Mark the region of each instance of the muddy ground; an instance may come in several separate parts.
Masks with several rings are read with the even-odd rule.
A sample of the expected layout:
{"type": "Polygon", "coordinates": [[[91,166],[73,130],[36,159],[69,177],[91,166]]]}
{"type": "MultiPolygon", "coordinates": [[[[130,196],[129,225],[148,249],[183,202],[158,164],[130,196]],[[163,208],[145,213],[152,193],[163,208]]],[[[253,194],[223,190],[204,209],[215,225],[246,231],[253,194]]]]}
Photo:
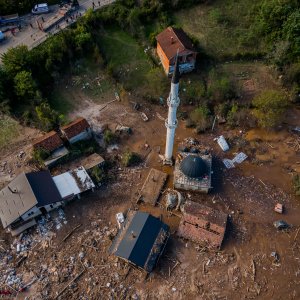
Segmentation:
{"type": "MultiPolygon", "coordinates": [[[[168,213],[164,208],[165,198],[161,197],[156,207],[142,204],[136,205],[137,195],[151,167],[164,171],[170,175],[166,187],[172,187],[172,168],[161,164],[158,154],[164,152],[165,128],[163,119],[167,114],[167,107],[143,104],[139,111],[134,110],[130,101],[113,102],[107,105],[114,98],[107,98],[105,103],[96,104],[88,99],[69,117],[84,116],[99,133],[104,126],[118,123],[132,128],[133,135],[123,136],[118,144],[119,149],[111,153],[103,152],[105,159],[115,159],[117,163],[110,171],[111,181],[94,192],[83,195],[80,200],[74,200],[64,208],[67,222],[59,229],[49,227],[47,237],[37,239],[36,243],[21,254],[16,253],[16,242],[1,228],[0,234],[2,255],[13,243],[12,257],[10,261],[1,260],[2,267],[15,269],[25,283],[36,279],[25,292],[19,293],[18,299],[103,299],[300,299],[300,232],[300,201],[292,195],[291,176],[300,167],[298,136],[288,130],[297,121],[298,111],[290,113],[292,121],[278,132],[226,130],[220,125],[212,132],[196,136],[192,129],[186,129],[182,120],[176,132],[176,147],[185,137],[196,137],[202,145],[211,149],[213,156],[213,191],[208,195],[193,193],[183,193],[186,198],[226,212],[230,216],[225,239],[221,251],[210,250],[206,247],[178,239],[175,234],[180,218],[168,213]],[[147,211],[156,216],[162,215],[163,221],[170,225],[172,234],[164,254],[154,272],[148,277],[109,254],[108,249],[117,230],[115,214],[121,211],[126,213],[129,208],[147,211]],[[139,166],[124,169],[118,163],[118,158],[126,148],[141,154],[143,161],[139,166]],[[250,157],[235,169],[226,170],[220,159],[231,158],[239,151],[244,152],[250,157]],[[213,139],[223,133],[230,143],[232,149],[224,154],[213,139]],[[277,219],[282,219],[293,225],[291,229],[281,232],[275,229],[272,224],[277,219]],[[278,215],[272,210],[277,202],[283,203],[285,207],[284,215],[278,215]],[[140,112],[145,112],[149,118],[148,122],[142,122],[140,112]],[[77,225],[81,225],[64,241],[67,234],[77,225]],[[25,253],[27,257],[20,264],[20,259],[25,253]],[[276,253],[275,258],[271,255],[272,251],[276,253]]],[[[33,129],[28,129],[28,133],[8,150],[2,151],[1,162],[1,185],[5,184],[23,170],[30,171],[33,167],[29,164],[31,140],[39,133],[33,129]]],[[[63,167],[72,168],[72,164],[63,167]]]]}

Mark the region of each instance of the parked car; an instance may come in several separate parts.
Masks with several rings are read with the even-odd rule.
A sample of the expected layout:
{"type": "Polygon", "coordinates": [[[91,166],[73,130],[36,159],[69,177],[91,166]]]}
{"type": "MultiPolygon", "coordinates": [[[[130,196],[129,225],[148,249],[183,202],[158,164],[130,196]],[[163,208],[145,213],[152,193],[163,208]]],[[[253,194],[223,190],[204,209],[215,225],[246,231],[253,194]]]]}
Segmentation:
{"type": "Polygon", "coordinates": [[[2,42],[5,38],[5,36],[3,32],[1,30],[0,33],[0,42],[2,42]]]}
{"type": "Polygon", "coordinates": [[[41,14],[48,13],[50,11],[47,3],[44,3],[40,4],[36,4],[32,10],[32,14],[41,14]]]}

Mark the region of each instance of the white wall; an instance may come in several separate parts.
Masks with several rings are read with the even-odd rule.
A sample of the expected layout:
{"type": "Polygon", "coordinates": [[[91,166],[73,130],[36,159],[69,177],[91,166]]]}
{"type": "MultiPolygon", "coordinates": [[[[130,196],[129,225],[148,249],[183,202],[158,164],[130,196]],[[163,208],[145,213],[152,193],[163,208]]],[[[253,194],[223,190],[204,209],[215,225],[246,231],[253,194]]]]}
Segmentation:
{"type": "Polygon", "coordinates": [[[87,131],[82,132],[79,134],[75,136],[70,139],[69,140],[70,143],[74,143],[81,140],[88,139],[92,137],[91,130],[90,128],[86,130],[87,131]]]}

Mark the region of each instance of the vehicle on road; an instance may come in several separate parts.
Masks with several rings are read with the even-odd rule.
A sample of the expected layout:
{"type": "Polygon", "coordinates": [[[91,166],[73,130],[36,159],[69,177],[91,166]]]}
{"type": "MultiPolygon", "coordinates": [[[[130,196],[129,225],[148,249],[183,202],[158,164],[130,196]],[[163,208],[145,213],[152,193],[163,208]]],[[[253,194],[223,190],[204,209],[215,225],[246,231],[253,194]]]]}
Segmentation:
{"type": "Polygon", "coordinates": [[[1,30],[0,32],[0,43],[5,40],[5,36],[3,32],[1,30]]]}
{"type": "Polygon", "coordinates": [[[18,24],[20,22],[19,15],[17,14],[11,14],[13,15],[0,16],[0,25],[5,25],[18,24]]]}
{"type": "Polygon", "coordinates": [[[40,4],[36,4],[32,10],[32,14],[42,14],[50,12],[49,8],[47,3],[44,3],[40,4]]]}

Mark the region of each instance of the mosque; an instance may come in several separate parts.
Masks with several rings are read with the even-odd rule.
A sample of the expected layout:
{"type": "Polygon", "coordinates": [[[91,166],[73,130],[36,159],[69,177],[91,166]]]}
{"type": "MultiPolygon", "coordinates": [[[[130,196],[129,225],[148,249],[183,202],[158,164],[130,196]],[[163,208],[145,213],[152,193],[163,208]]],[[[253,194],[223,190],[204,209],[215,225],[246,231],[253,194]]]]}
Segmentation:
{"type": "MultiPolygon", "coordinates": [[[[174,188],[180,189],[197,191],[201,192],[208,193],[211,188],[212,158],[211,154],[203,153],[196,148],[191,149],[185,148],[184,151],[178,151],[175,164],[174,177],[174,183],[173,181],[174,188]]],[[[179,75],[178,55],[176,59],[175,67],[172,78],[171,89],[167,102],[169,107],[168,113],[168,117],[165,122],[167,130],[165,153],[163,163],[166,165],[173,165],[173,151],[175,134],[175,130],[178,124],[176,116],[177,111],[180,101],[178,94],[179,90],[179,75]]]]}

